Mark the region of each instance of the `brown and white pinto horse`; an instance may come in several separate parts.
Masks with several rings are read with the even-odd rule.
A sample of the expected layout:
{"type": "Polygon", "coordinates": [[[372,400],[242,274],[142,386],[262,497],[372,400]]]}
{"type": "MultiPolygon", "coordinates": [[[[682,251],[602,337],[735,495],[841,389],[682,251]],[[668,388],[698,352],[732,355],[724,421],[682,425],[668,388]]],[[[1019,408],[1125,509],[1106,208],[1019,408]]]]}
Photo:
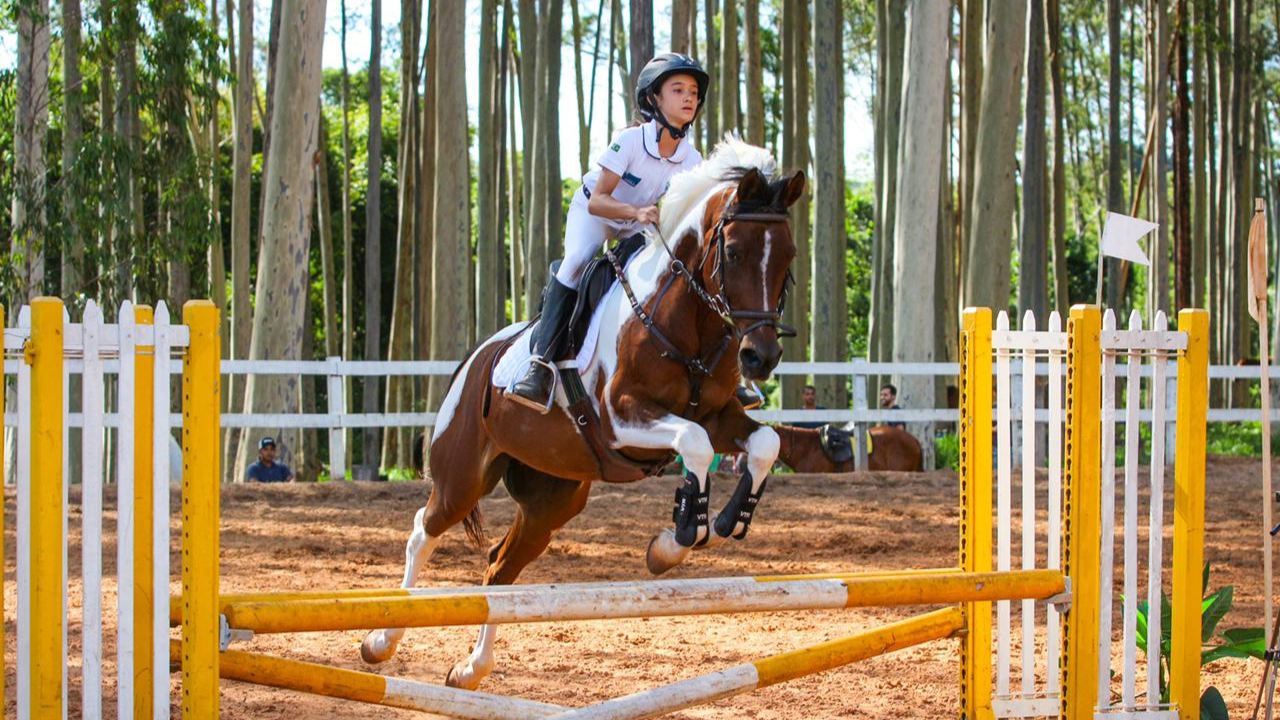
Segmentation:
{"type": "MultiPolygon", "coordinates": [[[[764,150],[729,138],[699,167],[674,178],[663,203],[661,229],[629,263],[625,275],[641,313],[618,292],[608,294],[600,312],[598,343],[592,361],[578,371],[614,448],[630,460],[660,464],[679,452],[689,472],[677,495],[676,528],[663,531],[650,542],[646,564],[657,574],[684,561],[693,547],[744,537],[780,445],[777,432],[750,419],[735,397],[740,375],[756,381],[767,377],[780,360],[779,318],[795,250],[786,211],[802,194],[806,178],[799,172],[779,178],[773,158],[764,150]],[[708,469],[715,453],[747,452],[749,468],[721,515],[713,524],[708,511],[708,469]]],[[[520,571],[544,552],[555,532],[584,509],[591,485],[602,475],[595,455],[576,430],[560,387],[555,408],[546,416],[505,398],[490,382],[497,355],[524,326],[515,324],[487,340],[467,358],[452,382],[432,433],[428,464],[433,487],[426,505],[415,515],[402,586],[409,587],[445,532],[461,522],[477,543],[484,537],[477,505],[502,480],[518,508],[511,528],[489,551],[485,585],[514,584],[520,571]]],[[[494,626],[485,626],[470,657],[451,668],[447,684],[474,690],[493,667],[494,626]]],[[[371,631],[362,645],[362,657],[373,664],[392,656],[404,629],[371,631]]]]}

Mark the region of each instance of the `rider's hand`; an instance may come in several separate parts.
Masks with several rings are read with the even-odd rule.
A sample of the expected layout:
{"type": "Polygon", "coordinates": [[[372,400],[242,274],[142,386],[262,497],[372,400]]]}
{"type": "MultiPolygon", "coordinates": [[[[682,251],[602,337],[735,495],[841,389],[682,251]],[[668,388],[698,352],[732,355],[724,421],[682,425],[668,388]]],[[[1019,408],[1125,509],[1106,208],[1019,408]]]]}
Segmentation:
{"type": "Polygon", "coordinates": [[[656,224],[659,219],[659,210],[655,205],[648,206],[637,208],[635,216],[636,222],[643,224],[656,224]]]}

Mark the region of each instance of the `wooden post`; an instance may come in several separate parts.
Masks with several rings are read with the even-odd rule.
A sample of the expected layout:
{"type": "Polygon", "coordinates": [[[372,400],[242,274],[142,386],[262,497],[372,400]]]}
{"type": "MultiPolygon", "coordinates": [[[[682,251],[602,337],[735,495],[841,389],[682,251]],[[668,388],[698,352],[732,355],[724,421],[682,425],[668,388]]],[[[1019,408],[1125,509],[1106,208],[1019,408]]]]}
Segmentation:
{"type": "Polygon", "coordinates": [[[1097,699],[1098,675],[1100,592],[1099,558],[1100,554],[1100,492],[1101,314],[1099,307],[1078,305],[1072,308],[1068,322],[1067,389],[1064,496],[1064,545],[1063,572],[1072,579],[1072,606],[1064,615],[1062,665],[1062,717],[1072,720],[1092,718],[1097,699]]]}
{"type": "Polygon", "coordinates": [[[1205,469],[1206,420],[1208,401],[1208,356],[1209,316],[1205,310],[1184,310],[1179,313],[1178,329],[1188,335],[1187,351],[1178,360],[1177,441],[1175,480],[1173,559],[1170,678],[1170,700],[1177,707],[1181,720],[1196,720],[1199,716],[1200,679],[1202,576],[1204,549],[1205,469]]]}
{"type": "Polygon", "coordinates": [[[183,601],[182,646],[182,717],[188,720],[216,719],[219,715],[219,671],[220,625],[218,612],[220,539],[220,455],[219,450],[221,383],[220,368],[221,327],[218,310],[209,300],[186,302],[183,319],[190,331],[190,342],[183,367],[183,408],[182,579],[183,601]]]}
{"type": "Polygon", "coordinates": [[[30,511],[31,543],[30,550],[31,584],[27,598],[30,621],[30,689],[31,717],[41,720],[63,720],[65,698],[64,675],[65,669],[66,597],[64,591],[64,478],[62,472],[63,444],[63,391],[64,319],[62,302],[56,298],[40,297],[31,301],[32,330],[24,361],[31,365],[31,436],[23,439],[31,444],[30,511]]]}
{"type": "MultiPolygon", "coordinates": [[[[960,459],[960,567],[967,572],[990,572],[992,565],[992,314],[989,308],[969,308],[964,311],[960,344],[960,423],[959,427],[960,459]]],[[[973,602],[965,605],[964,610],[968,632],[960,642],[961,692],[961,718],[968,720],[989,720],[994,717],[991,700],[991,650],[992,630],[990,602],[973,602]]]]}

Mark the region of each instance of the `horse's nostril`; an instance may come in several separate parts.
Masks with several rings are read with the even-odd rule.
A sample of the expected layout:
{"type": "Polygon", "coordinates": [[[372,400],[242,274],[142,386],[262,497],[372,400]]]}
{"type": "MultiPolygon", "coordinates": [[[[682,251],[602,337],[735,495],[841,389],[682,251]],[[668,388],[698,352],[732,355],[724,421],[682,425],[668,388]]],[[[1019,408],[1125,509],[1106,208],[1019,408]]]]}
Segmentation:
{"type": "Polygon", "coordinates": [[[759,354],[755,350],[747,348],[749,349],[743,349],[740,353],[740,361],[743,366],[751,368],[759,367],[762,363],[762,360],[759,354]]]}

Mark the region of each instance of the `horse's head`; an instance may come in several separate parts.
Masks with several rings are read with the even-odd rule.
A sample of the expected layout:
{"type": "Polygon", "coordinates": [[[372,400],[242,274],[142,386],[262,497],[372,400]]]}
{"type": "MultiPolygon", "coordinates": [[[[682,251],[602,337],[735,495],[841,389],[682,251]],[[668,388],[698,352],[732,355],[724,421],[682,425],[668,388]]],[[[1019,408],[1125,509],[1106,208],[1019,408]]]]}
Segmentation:
{"type": "Polygon", "coordinates": [[[738,358],[741,375],[749,380],[766,379],[781,359],[780,335],[793,334],[780,321],[790,279],[790,267],[796,251],[789,224],[788,208],[803,194],[806,176],[799,171],[772,182],[756,168],[749,168],[742,174],[736,187],[730,186],[708,204],[703,227],[710,229],[704,238],[705,252],[701,279],[705,288],[718,290],[723,303],[722,314],[733,326],[739,340],[738,358]]]}

